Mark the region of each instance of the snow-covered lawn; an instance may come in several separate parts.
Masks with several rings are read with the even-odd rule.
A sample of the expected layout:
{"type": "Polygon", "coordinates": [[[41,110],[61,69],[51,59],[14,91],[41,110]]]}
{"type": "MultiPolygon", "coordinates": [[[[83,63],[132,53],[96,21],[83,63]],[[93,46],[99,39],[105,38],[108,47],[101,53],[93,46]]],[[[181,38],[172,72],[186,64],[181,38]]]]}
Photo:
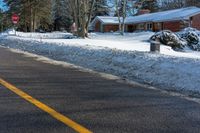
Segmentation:
{"type": "MultiPolygon", "coordinates": [[[[161,54],[148,52],[150,48],[150,44],[148,41],[149,37],[155,33],[149,32],[130,33],[123,36],[113,33],[92,33],[89,39],[51,39],[44,39],[37,35],[17,32],[17,36],[10,36],[3,33],[0,39],[0,45],[8,47],[22,50],[52,58],[56,60],[59,60],[68,62],[84,67],[103,72],[109,73],[128,79],[160,87],[162,89],[177,91],[189,94],[200,94],[200,52],[195,52],[188,49],[184,52],[179,52],[173,51],[170,47],[166,46],[161,46],[161,54]],[[29,38],[29,37],[37,36],[34,38],[29,38]]],[[[57,33],[52,33],[55,38],[57,33]]],[[[71,35],[68,33],[61,33],[67,35],[71,35]]]]}

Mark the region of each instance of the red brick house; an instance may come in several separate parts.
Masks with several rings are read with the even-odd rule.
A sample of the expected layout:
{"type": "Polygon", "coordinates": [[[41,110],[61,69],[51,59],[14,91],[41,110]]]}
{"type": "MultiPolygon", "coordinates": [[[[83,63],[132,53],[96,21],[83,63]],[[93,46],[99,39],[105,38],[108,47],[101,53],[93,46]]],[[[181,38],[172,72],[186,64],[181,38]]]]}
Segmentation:
{"type": "MultiPolygon", "coordinates": [[[[184,8],[166,11],[154,13],[145,14],[136,16],[128,17],[126,18],[125,23],[125,31],[127,32],[131,32],[141,30],[155,31],[166,30],[170,30],[175,32],[187,27],[192,27],[197,29],[200,30],[200,8],[194,7],[186,7],[188,8],[184,8]]],[[[98,16],[92,21],[91,25],[94,31],[97,32],[113,32],[118,30],[118,28],[119,22],[117,17],[103,16],[98,16]]]]}
{"type": "Polygon", "coordinates": [[[97,16],[92,22],[91,24],[94,31],[97,32],[112,32],[112,31],[114,32],[118,30],[119,28],[119,22],[118,17],[102,16],[97,16]]]}

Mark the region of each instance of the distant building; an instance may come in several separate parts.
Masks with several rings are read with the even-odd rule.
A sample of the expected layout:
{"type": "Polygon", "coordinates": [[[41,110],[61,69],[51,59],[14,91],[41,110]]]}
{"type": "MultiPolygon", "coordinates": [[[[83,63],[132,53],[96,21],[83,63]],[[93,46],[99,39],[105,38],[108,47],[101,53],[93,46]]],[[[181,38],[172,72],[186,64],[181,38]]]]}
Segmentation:
{"type": "MultiPolygon", "coordinates": [[[[166,11],[154,13],[150,13],[136,16],[128,17],[126,18],[125,23],[125,31],[127,32],[131,32],[140,30],[151,31],[170,30],[175,32],[185,28],[188,27],[192,27],[197,29],[200,30],[200,8],[194,7],[186,7],[188,8],[184,8],[166,11]]],[[[119,30],[118,26],[119,24],[118,17],[102,16],[98,16],[92,21],[91,25],[94,31],[97,32],[114,32],[119,30]]]]}
{"type": "Polygon", "coordinates": [[[108,32],[117,31],[119,27],[118,28],[119,24],[118,17],[101,16],[97,16],[92,22],[91,24],[94,31],[97,32],[108,32]]]}

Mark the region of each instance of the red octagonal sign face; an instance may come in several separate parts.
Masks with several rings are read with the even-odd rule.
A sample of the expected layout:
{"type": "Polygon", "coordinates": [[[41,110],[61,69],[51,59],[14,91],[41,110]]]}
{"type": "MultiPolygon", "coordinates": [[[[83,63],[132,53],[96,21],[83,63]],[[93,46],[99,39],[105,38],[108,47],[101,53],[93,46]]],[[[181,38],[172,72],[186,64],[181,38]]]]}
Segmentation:
{"type": "Polygon", "coordinates": [[[19,20],[19,16],[17,14],[13,14],[12,17],[12,22],[15,24],[17,24],[19,20]]]}

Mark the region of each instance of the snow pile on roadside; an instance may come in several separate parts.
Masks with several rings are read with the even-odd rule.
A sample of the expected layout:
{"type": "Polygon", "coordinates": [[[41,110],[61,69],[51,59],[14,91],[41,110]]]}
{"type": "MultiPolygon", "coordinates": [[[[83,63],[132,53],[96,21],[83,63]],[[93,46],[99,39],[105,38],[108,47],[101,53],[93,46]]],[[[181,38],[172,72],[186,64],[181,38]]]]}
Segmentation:
{"type": "Polygon", "coordinates": [[[7,33],[10,35],[15,35],[16,31],[13,29],[9,29],[11,30],[7,30],[7,33]]]}
{"type": "Polygon", "coordinates": [[[4,32],[0,33],[1,36],[10,35],[11,36],[16,34],[16,31],[12,28],[10,29],[9,29],[4,32]]]}
{"type": "Polygon", "coordinates": [[[148,52],[150,47],[147,40],[153,33],[148,32],[146,33],[137,33],[127,34],[124,38],[118,35],[108,34],[91,34],[91,39],[41,39],[34,39],[11,36],[5,36],[0,39],[0,45],[13,48],[22,50],[52,58],[56,60],[65,61],[81,66],[95,70],[103,72],[109,73],[125,78],[132,80],[135,80],[157,86],[167,90],[171,90],[178,91],[195,94],[196,93],[200,94],[200,78],[200,54],[189,50],[185,53],[172,51],[172,49],[166,46],[161,46],[161,54],[156,54],[148,52]]]}
{"type": "Polygon", "coordinates": [[[9,29],[6,31],[0,34],[3,35],[15,35],[19,37],[28,38],[43,39],[71,39],[76,37],[74,36],[73,35],[73,34],[65,32],[53,32],[45,33],[29,32],[27,33],[15,31],[15,30],[11,28],[12,29],[9,29]]]}
{"type": "Polygon", "coordinates": [[[49,33],[28,33],[20,32],[16,32],[16,36],[30,38],[35,38],[42,39],[40,38],[45,39],[70,39],[75,37],[70,33],[55,32],[49,33]]]}

